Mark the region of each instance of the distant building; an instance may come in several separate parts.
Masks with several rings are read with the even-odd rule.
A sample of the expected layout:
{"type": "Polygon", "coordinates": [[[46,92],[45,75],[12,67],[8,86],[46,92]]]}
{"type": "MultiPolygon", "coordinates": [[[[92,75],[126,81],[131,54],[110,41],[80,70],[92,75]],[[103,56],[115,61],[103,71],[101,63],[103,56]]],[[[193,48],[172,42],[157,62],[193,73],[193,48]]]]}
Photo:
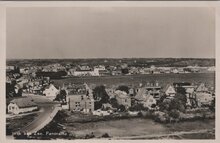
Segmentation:
{"type": "Polygon", "coordinates": [[[94,101],[92,93],[92,91],[88,86],[87,84],[72,84],[70,83],[64,87],[67,92],[67,103],[69,107],[69,110],[74,111],[80,111],[86,113],[90,113],[94,111],[94,101]]]}
{"type": "Polygon", "coordinates": [[[159,100],[161,96],[160,91],[161,93],[161,85],[160,87],[158,82],[154,83],[146,83],[148,84],[144,87],[147,93],[148,94],[153,96],[155,100],[156,98],[157,102],[159,100]]]}
{"type": "Polygon", "coordinates": [[[59,93],[60,90],[57,88],[52,84],[48,85],[50,86],[46,86],[45,90],[43,91],[43,95],[45,95],[47,97],[51,97],[56,98],[56,97],[59,93]]]}
{"type": "Polygon", "coordinates": [[[179,73],[178,68],[177,70],[176,68],[172,70],[172,73],[176,73],[175,74],[179,73]]]}
{"type": "Polygon", "coordinates": [[[105,66],[100,65],[96,67],[94,67],[94,71],[92,72],[95,72],[91,75],[95,76],[99,76],[108,75],[110,74],[108,70],[106,70],[105,66]]]}
{"type": "Polygon", "coordinates": [[[102,104],[102,108],[100,109],[105,110],[113,110],[114,109],[111,104],[107,103],[103,103],[105,104],[102,104]]]}
{"type": "Polygon", "coordinates": [[[8,106],[8,112],[13,114],[17,114],[29,112],[33,111],[38,109],[38,108],[37,104],[30,100],[32,99],[29,98],[16,98],[18,99],[13,99],[8,106]]]}
{"type": "Polygon", "coordinates": [[[112,70],[111,73],[113,75],[121,75],[122,73],[122,71],[118,69],[114,69],[116,70],[112,70]]]}
{"type": "Polygon", "coordinates": [[[211,105],[213,99],[212,94],[203,92],[200,92],[196,93],[196,98],[198,106],[199,107],[204,106],[211,105]]]}
{"type": "Polygon", "coordinates": [[[187,105],[189,107],[197,106],[195,105],[196,103],[195,104],[196,99],[195,92],[196,86],[192,85],[185,85],[187,86],[182,86],[182,88],[184,88],[186,93],[185,93],[187,100],[186,106],[187,105]]]}
{"type": "Polygon", "coordinates": [[[200,107],[202,106],[211,105],[211,103],[213,99],[213,95],[209,92],[207,87],[206,87],[204,83],[201,83],[196,89],[196,93],[195,93],[198,106],[200,107]]]}
{"type": "Polygon", "coordinates": [[[93,112],[94,110],[94,100],[91,96],[87,95],[69,95],[68,97],[69,101],[68,99],[69,105],[69,109],[72,111],[81,111],[86,113],[93,112]]]}
{"type": "Polygon", "coordinates": [[[196,88],[196,92],[208,92],[208,88],[206,87],[204,83],[202,83],[196,88]]]}
{"type": "Polygon", "coordinates": [[[130,96],[128,96],[126,92],[118,90],[116,90],[115,93],[115,97],[119,105],[124,105],[127,110],[129,107],[131,107],[131,100],[130,96]]]}
{"type": "Polygon", "coordinates": [[[175,88],[171,85],[169,83],[163,90],[163,91],[167,97],[168,98],[173,98],[176,94],[175,88]]]}
{"type": "Polygon", "coordinates": [[[186,106],[189,108],[195,107],[197,106],[195,93],[196,86],[195,86],[188,82],[180,82],[176,83],[173,83],[173,85],[176,91],[179,92],[178,90],[183,89],[181,90],[185,90],[185,95],[187,100],[186,102],[186,106]]]}
{"type": "Polygon", "coordinates": [[[141,104],[145,107],[149,108],[150,110],[152,107],[152,105],[156,105],[156,101],[157,102],[155,98],[151,95],[146,93],[146,92],[145,88],[141,88],[141,90],[140,88],[137,94],[134,98],[137,103],[141,104]]]}

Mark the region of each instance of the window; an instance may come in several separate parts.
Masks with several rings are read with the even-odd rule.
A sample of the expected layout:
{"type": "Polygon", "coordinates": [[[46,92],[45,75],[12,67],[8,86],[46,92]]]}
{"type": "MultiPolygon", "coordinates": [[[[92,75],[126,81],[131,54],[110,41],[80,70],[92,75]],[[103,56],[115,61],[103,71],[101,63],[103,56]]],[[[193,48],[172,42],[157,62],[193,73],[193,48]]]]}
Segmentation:
{"type": "Polygon", "coordinates": [[[80,107],[80,102],[75,102],[75,107],[80,107]]]}

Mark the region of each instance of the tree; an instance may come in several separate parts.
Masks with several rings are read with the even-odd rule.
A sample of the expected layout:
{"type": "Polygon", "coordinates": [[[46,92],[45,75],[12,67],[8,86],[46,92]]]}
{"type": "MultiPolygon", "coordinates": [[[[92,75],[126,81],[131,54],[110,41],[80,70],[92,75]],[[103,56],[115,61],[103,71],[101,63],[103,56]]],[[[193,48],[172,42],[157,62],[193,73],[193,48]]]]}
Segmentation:
{"type": "Polygon", "coordinates": [[[57,101],[67,102],[66,101],[66,96],[67,94],[65,90],[61,90],[59,94],[58,94],[54,100],[57,101]]]}
{"type": "Polygon", "coordinates": [[[102,85],[100,86],[95,87],[94,91],[93,89],[93,96],[94,100],[99,101],[102,103],[108,103],[109,97],[106,91],[105,90],[105,86],[102,85]]]}
{"type": "Polygon", "coordinates": [[[165,101],[161,102],[158,104],[160,111],[168,111],[170,107],[170,104],[171,100],[163,100],[165,101]]]}
{"type": "Polygon", "coordinates": [[[109,101],[109,97],[106,91],[105,90],[105,86],[102,85],[100,86],[95,87],[94,91],[93,89],[93,97],[95,101],[94,105],[95,103],[95,110],[100,109],[102,106],[102,104],[110,102],[109,101]]]}
{"type": "Polygon", "coordinates": [[[119,105],[118,109],[119,109],[120,112],[124,112],[126,109],[124,105],[119,105]]]}
{"type": "Polygon", "coordinates": [[[143,104],[136,104],[128,109],[131,111],[138,111],[145,110],[145,106],[144,108],[143,104]]]}
{"type": "Polygon", "coordinates": [[[209,108],[211,111],[215,112],[215,98],[214,98],[211,103],[210,107],[209,108]]]}
{"type": "Polygon", "coordinates": [[[175,109],[182,112],[185,112],[185,104],[181,103],[183,102],[177,98],[173,98],[175,99],[171,100],[169,108],[169,112],[170,111],[175,109]]]}
{"type": "Polygon", "coordinates": [[[95,101],[94,104],[94,108],[95,110],[103,108],[102,107],[102,103],[99,101],[95,101]]]}
{"type": "Polygon", "coordinates": [[[180,100],[185,106],[187,102],[186,91],[183,87],[178,87],[177,89],[177,93],[175,97],[173,97],[179,100],[180,100]]]}
{"type": "Polygon", "coordinates": [[[165,100],[167,96],[164,94],[163,94],[157,103],[159,104],[163,102],[164,100],[164,98],[165,100]]]}
{"type": "Polygon", "coordinates": [[[118,102],[117,102],[116,98],[111,98],[110,101],[109,101],[113,108],[118,108],[119,106],[118,102]]]}
{"type": "Polygon", "coordinates": [[[117,90],[123,91],[127,93],[128,95],[129,91],[129,87],[124,85],[122,85],[118,87],[117,90]]]}
{"type": "Polygon", "coordinates": [[[129,72],[128,68],[125,68],[121,69],[122,74],[128,74],[129,72]]]}
{"type": "Polygon", "coordinates": [[[169,112],[169,116],[176,119],[180,117],[180,114],[178,110],[174,109],[169,112]]]}

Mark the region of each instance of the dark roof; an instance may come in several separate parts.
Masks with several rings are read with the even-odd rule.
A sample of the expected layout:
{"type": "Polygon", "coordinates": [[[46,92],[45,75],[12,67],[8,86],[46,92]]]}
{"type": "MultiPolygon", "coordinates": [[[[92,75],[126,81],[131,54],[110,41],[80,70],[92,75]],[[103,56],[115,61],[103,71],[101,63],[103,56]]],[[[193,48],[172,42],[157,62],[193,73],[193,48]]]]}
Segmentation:
{"type": "Polygon", "coordinates": [[[177,82],[179,83],[176,82],[172,84],[174,85],[172,86],[176,87],[179,86],[177,87],[186,86],[190,86],[192,84],[188,82],[177,82]]]}
{"type": "Polygon", "coordinates": [[[15,104],[20,108],[24,108],[33,107],[37,106],[37,104],[33,102],[31,98],[15,98],[17,99],[13,99],[10,103],[14,103],[15,104]]]}

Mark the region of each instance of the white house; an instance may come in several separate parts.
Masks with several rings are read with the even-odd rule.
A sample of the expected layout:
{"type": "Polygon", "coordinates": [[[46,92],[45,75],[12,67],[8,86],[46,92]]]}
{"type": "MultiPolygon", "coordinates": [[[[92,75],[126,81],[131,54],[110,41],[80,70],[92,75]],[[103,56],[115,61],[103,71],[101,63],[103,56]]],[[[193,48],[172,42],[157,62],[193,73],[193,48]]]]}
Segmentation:
{"type": "Polygon", "coordinates": [[[135,100],[139,103],[140,103],[145,107],[149,108],[150,110],[152,107],[152,105],[156,105],[157,102],[155,98],[151,95],[147,93],[146,92],[145,88],[140,88],[140,89],[135,97],[135,100]]]}
{"type": "Polygon", "coordinates": [[[47,86],[43,92],[43,96],[44,95],[47,97],[54,97],[55,98],[59,93],[59,89],[57,89],[53,84],[49,84],[51,85],[47,86]]]}
{"type": "Polygon", "coordinates": [[[196,95],[196,99],[199,107],[203,106],[204,105],[211,105],[211,103],[213,99],[212,94],[203,92],[197,92],[196,95]]]}
{"type": "Polygon", "coordinates": [[[105,69],[106,71],[105,66],[100,65],[96,67],[94,67],[94,71],[93,76],[100,76],[100,71],[105,71],[105,69]]]}
{"type": "Polygon", "coordinates": [[[208,88],[206,87],[204,83],[202,83],[196,88],[196,92],[208,92],[208,88]]]}
{"type": "Polygon", "coordinates": [[[38,109],[38,108],[37,104],[33,102],[30,98],[16,98],[18,99],[13,99],[8,106],[8,113],[17,114],[29,112],[33,111],[38,109]]]}
{"type": "Polygon", "coordinates": [[[176,94],[175,88],[171,85],[167,85],[163,90],[165,94],[167,97],[168,98],[173,98],[176,94]]]}

